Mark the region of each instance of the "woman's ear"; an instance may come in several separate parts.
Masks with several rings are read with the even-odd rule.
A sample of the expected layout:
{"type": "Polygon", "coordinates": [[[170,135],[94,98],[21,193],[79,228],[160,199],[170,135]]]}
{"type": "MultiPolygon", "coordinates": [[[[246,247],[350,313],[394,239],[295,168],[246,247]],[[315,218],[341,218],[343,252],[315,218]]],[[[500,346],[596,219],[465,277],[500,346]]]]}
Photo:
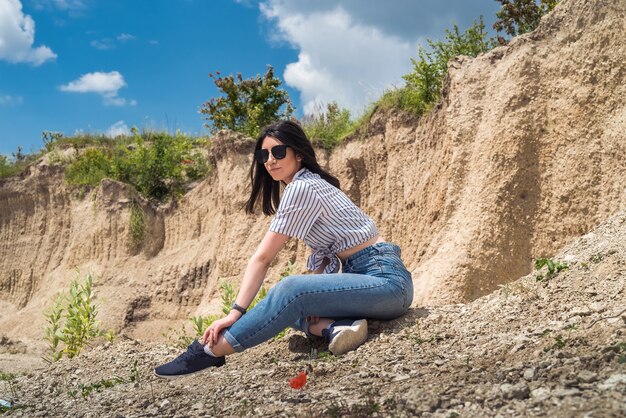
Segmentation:
{"type": "Polygon", "coordinates": [[[296,156],[296,160],[298,161],[302,161],[303,157],[302,156],[297,154],[296,156]]]}

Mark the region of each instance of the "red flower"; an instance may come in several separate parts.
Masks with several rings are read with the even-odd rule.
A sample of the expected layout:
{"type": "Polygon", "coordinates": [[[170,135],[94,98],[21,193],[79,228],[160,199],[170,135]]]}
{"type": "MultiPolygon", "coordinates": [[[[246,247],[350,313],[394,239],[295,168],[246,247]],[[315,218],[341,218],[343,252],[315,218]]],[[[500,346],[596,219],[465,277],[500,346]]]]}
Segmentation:
{"type": "Polygon", "coordinates": [[[301,372],[295,377],[291,379],[290,378],[289,385],[294,389],[301,389],[306,383],[306,374],[303,370],[303,372],[301,372]]]}

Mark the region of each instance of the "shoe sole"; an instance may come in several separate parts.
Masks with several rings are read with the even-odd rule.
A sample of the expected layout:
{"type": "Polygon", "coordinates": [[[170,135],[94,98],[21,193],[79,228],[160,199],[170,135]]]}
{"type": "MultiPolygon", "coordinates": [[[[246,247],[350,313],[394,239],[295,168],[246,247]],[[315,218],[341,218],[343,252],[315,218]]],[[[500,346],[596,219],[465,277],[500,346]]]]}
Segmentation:
{"type": "Polygon", "coordinates": [[[329,349],[333,355],[338,356],[355,349],[361,345],[367,340],[368,330],[367,321],[364,319],[354,321],[353,325],[342,330],[334,337],[329,345],[329,349]]]}

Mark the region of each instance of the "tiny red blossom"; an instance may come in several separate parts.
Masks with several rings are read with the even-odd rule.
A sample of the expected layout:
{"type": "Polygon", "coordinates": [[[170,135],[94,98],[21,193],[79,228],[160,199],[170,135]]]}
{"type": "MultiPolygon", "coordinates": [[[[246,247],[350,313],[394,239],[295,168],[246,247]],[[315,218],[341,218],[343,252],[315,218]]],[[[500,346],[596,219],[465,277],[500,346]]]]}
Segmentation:
{"type": "Polygon", "coordinates": [[[289,385],[294,389],[301,389],[306,383],[306,374],[303,370],[303,372],[301,372],[295,377],[291,379],[290,378],[289,385]]]}

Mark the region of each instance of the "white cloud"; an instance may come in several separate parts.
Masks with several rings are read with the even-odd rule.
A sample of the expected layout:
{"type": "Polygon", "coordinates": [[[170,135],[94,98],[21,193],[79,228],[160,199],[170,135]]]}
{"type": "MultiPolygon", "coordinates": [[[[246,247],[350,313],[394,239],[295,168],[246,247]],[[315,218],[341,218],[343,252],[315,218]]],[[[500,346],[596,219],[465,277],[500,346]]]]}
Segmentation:
{"type": "Polygon", "coordinates": [[[117,40],[121,42],[124,42],[136,39],[136,36],[130,34],[124,33],[122,33],[116,37],[117,40]]]}
{"type": "Polygon", "coordinates": [[[42,65],[45,61],[58,57],[51,49],[46,46],[33,47],[35,34],[35,21],[28,15],[24,15],[21,2],[18,0],[0,0],[0,60],[6,60],[12,63],[29,63],[36,66],[42,65]]]}
{"type": "Polygon", "coordinates": [[[115,48],[115,44],[113,42],[110,38],[104,38],[100,40],[94,40],[90,42],[90,45],[95,48],[101,50],[107,50],[115,48]]]}
{"type": "Polygon", "coordinates": [[[125,33],[121,33],[113,39],[111,38],[104,38],[97,40],[90,41],[90,45],[95,48],[101,50],[108,50],[117,48],[117,43],[125,43],[132,40],[134,40],[137,38],[133,35],[125,33]]]}
{"type": "Polygon", "coordinates": [[[84,74],[80,78],[65,85],[59,87],[60,90],[65,92],[86,93],[95,93],[101,95],[105,105],[121,106],[128,105],[134,106],[138,103],[133,99],[128,100],[118,96],[119,89],[127,85],[122,75],[119,71],[106,72],[96,72],[84,74]]]}
{"type": "Polygon", "coordinates": [[[402,84],[401,76],[410,71],[411,65],[410,58],[417,51],[416,43],[386,33],[374,26],[358,23],[340,6],[327,10],[318,10],[302,12],[286,7],[285,1],[271,0],[261,5],[261,11],[269,19],[277,22],[278,36],[291,44],[299,50],[298,61],[287,65],[284,75],[285,82],[300,91],[305,114],[312,112],[317,104],[337,101],[340,105],[349,109],[355,114],[361,113],[367,105],[377,98],[388,88],[402,84]]]}
{"type": "Polygon", "coordinates": [[[130,135],[130,130],[123,120],[120,120],[109,127],[105,134],[107,136],[111,138],[114,138],[121,135],[130,135]]]}
{"type": "Polygon", "coordinates": [[[0,105],[5,106],[14,106],[21,105],[23,102],[23,97],[19,96],[1,95],[0,96],[0,105]]]}
{"type": "Polygon", "coordinates": [[[86,9],[85,1],[81,0],[31,0],[30,2],[33,8],[38,10],[51,9],[56,9],[66,11],[78,11],[86,9]]]}

